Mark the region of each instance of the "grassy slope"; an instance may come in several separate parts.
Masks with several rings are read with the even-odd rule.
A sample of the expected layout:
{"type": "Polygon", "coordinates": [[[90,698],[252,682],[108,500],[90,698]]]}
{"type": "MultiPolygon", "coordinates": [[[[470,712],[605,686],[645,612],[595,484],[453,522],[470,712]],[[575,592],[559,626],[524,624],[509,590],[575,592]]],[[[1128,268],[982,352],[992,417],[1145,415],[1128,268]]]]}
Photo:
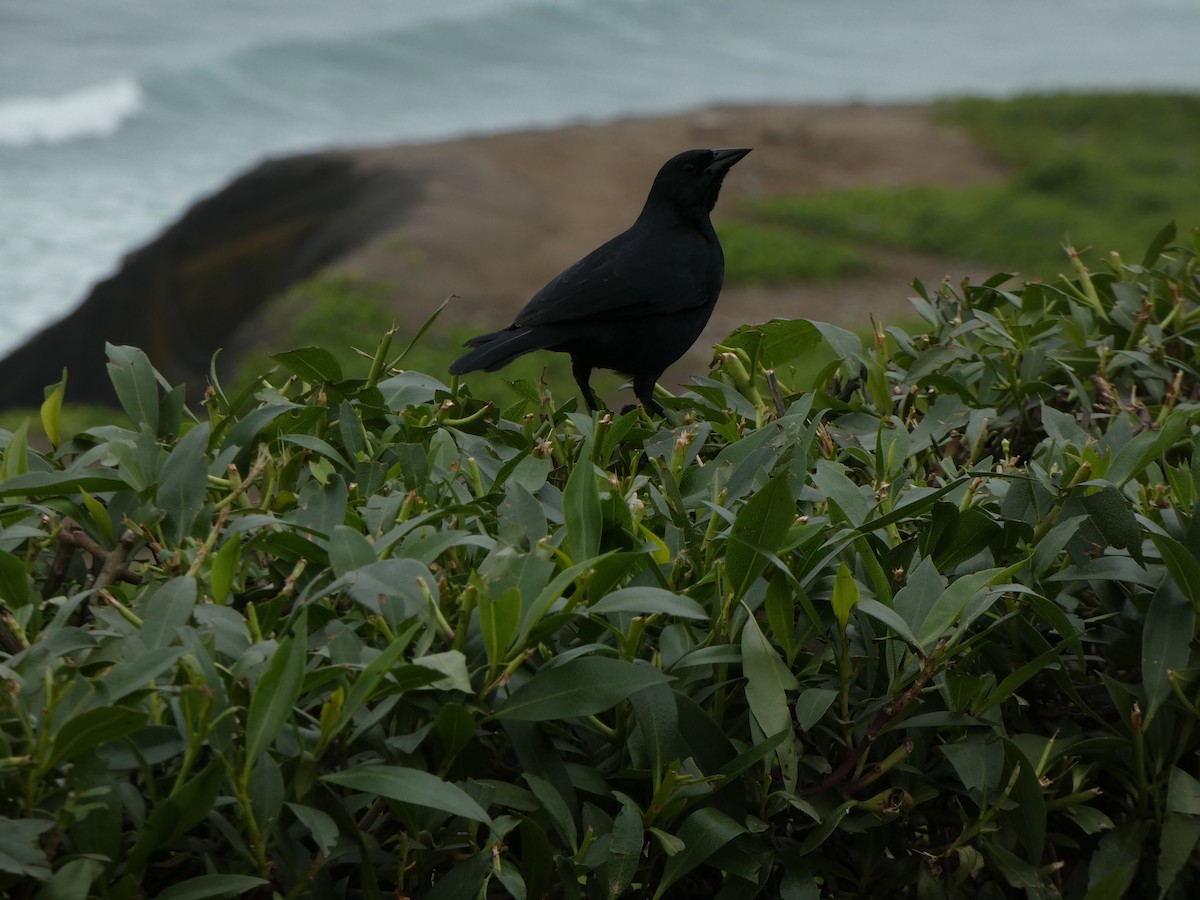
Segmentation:
{"type": "Polygon", "coordinates": [[[1063,268],[1063,257],[1055,245],[1068,241],[1080,248],[1135,253],[1167,221],[1174,219],[1185,229],[1200,222],[1200,218],[1200,96],[1129,94],[1032,96],[1007,101],[961,100],[938,104],[934,113],[945,123],[964,128],[1011,169],[1011,177],[1003,183],[962,190],[923,186],[891,190],[874,188],[775,198],[759,202],[748,213],[760,225],[792,230],[799,239],[815,235],[845,240],[869,257],[871,244],[937,254],[978,263],[1009,266],[1027,277],[1049,277],[1063,268]]]}

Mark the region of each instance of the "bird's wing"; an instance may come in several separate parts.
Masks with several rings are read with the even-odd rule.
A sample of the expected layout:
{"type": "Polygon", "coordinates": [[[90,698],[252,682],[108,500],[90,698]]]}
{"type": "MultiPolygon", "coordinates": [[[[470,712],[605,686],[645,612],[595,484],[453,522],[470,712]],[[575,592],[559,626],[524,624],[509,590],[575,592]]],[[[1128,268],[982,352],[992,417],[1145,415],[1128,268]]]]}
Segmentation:
{"type": "Polygon", "coordinates": [[[513,321],[516,326],[553,325],[585,320],[614,320],[680,312],[709,304],[720,287],[721,263],[718,249],[714,265],[711,247],[699,233],[674,236],[671,240],[646,240],[631,229],[608,242],[559,274],[534,295],[513,321]]]}

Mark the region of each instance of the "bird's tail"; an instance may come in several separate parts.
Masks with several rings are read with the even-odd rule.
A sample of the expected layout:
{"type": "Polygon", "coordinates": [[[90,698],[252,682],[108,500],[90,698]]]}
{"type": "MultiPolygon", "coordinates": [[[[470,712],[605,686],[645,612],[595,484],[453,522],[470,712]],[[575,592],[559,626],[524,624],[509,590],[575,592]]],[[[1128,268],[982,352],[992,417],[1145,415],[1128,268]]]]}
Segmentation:
{"type": "Polygon", "coordinates": [[[478,370],[489,372],[498,370],[520,356],[547,346],[547,335],[537,328],[513,328],[477,336],[464,345],[474,348],[453,362],[449,369],[450,374],[459,375],[478,370]]]}

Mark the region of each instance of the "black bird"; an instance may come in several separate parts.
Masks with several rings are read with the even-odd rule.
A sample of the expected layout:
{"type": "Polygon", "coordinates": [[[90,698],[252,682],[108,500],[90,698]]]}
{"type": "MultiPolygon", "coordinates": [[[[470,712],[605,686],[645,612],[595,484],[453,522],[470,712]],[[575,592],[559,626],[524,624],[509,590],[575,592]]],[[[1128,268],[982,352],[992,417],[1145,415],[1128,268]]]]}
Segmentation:
{"type": "Polygon", "coordinates": [[[724,256],[709,217],[726,174],[751,149],[689,150],[670,159],[657,174],[642,212],[632,226],[556,276],[530,299],[507,329],[474,337],[464,345],[474,348],[450,365],[450,374],[459,375],[478,370],[496,371],[527,352],[544,349],[570,354],[573,373],[590,410],[600,409],[589,383],[593,368],[609,368],[632,378],[635,395],[648,410],[662,416],[663,409],[653,396],[654,386],[665,370],[688,350],[701,334],[718,300],[724,274],[724,256]]]}

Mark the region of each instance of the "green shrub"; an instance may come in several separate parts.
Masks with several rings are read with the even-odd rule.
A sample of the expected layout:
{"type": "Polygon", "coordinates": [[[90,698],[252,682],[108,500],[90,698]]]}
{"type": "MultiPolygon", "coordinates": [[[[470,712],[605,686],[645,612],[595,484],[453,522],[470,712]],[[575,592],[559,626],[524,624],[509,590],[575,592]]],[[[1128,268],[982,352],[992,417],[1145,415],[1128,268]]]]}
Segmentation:
{"type": "Polygon", "coordinates": [[[880,332],[873,341],[819,322],[778,321],[738,330],[719,348],[721,367],[669,405],[672,420],[584,415],[531,387],[504,413],[425,374],[395,371],[386,338],[364,378],[313,347],[279,354],[272,385],[230,397],[215,383],[204,416],[192,416],[134,348],[109,347],[110,372],[130,423],[97,427],[62,442],[56,420],[61,386],[42,409],[50,451],[30,451],[23,425],[0,436],[0,817],[0,893],[7,897],[945,897],[1192,897],[1200,886],[1200,682],[1197,677],[1200,523],[1200,281],[1196,247],[1173,246],[1166,231],[1140,265],[1111,262],[1058,283],[1007,286],[1005,277],[916,297],[925,333],[880,332]]]}

